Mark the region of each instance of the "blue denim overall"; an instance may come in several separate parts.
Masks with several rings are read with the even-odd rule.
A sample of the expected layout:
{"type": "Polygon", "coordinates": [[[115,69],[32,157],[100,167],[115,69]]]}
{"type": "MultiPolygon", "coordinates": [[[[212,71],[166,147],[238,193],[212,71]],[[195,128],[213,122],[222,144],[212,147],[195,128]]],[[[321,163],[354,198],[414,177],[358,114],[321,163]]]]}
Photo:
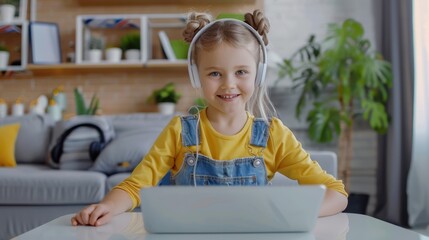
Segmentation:
{"type": "MultiPolygon", "coordinates": [[[[231,160],[214,160],[204,155],[198,154],[198,161],[196,161],[196,154],[190,151],[185,154],[184,160],[181,168],[177,174],[173,176],[166,175],[160,183],[160,185],[167,185],[168,183],[174,185],[194,185],[194,166],[195,168],[195,179],[196,185],[266,185],[268,182],[266,168],[262,153],[266,147],[269,133],[268,124],[261,119],[254,119],[252,125],[252,129],[250,141],[250,145],[255,146],[260,148],[254,148],[248,146],[250,156],[231,160]],[[251,149],[260,149],[258,153],[253,153],[251,149]]],[[[182,130],[182,145],[187,148],[197,145],[197,135],[200,136],[199,129],[196,133],[197,116],[186,116],[181,118],[182,130]]]]}

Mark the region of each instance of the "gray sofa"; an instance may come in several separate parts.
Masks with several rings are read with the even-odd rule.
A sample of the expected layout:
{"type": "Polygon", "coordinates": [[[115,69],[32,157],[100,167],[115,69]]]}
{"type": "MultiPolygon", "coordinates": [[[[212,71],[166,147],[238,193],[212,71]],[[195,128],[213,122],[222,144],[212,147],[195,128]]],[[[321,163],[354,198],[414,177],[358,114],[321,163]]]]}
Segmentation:
{"type": "MultiPolygon", "coordinates": [[[[107,116],[115,131],[115,137],[102,152],[94,163],[103,171],[76,170],[63,170],[55,169],[46,164],[50,145],[52,145],[54,124],[47,116],[29,115],[21,117],[11,117],[0,119],[0,126],[17,122],[21,125],[15,147],[17,166],[13,168],[0,167],[0,239],[9,239],[58,217],[67,214],[76,212],[89,204],[99,202],[110,189],[128,176],[131,169],[149,149],[156,137],[170,120],[172,116],[167,116],[154,113],[142,113],[125,115],[107,116]],[[133,159],[134,163],[121,171],[109,172],[108,164],[113,168],[123,161],[133,159]]],[[[312,158],[316,160],[330,173],[336,175],[336,155],[331,152],[312,152],[312,158]]],[[[272,183],[278,185],[291,184],[291,180],[277,174],[272,183]]]]}
{"type": "MultiPolygon", "coordinates": [[[[106,174],[102,172],[83,170],[63,170],[55,169],[46,164],[51,143],[54,129],[54,123],[48,116],[27,115],[20,117],[9,117],[0,119],[0,126],[13,123],[21,123],[15,146],[15,155],[17,166],[13,168],[5,167],[0,167],[0,239],[8,239],[63,215],[76,212],[88,204],[99,202],[110,189],[129,175],[129,171],[112,174],[106,174]]],[[[116,136],[100,154],[99,158],[104,157],[113,164],[121,158],[140,158],[148,150],[158,134],[172,117],[153,113],[142,113],[125,115],[107,116],[115,131],[116,136]],[[137,145],[140,147],[131,150],[121,147],[126,143],[129,149],[137,145]],[[145,141],[139,144],[136,140],[145,141]]]]}

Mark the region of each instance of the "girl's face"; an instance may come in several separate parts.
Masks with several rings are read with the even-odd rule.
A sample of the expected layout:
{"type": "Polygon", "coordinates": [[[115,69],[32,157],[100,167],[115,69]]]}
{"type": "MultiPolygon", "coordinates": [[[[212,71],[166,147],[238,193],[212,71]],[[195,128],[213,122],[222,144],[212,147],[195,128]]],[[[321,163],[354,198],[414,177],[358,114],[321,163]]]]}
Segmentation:
{"type": "Polygon", "coordinates": [[[255,58],[255,53],[250,50],[253,46],[252,44],[242,47],[235,47],[226,43],[222,43],[210,50],[199,49],[197,58],[198,60],[198,69],[203,93],[211,110],[224,114],[230,114],[239,113],[245,110],[246,104],[253,94],[255,87],[255,81],[257,69],[257,62],[255,58]]]}

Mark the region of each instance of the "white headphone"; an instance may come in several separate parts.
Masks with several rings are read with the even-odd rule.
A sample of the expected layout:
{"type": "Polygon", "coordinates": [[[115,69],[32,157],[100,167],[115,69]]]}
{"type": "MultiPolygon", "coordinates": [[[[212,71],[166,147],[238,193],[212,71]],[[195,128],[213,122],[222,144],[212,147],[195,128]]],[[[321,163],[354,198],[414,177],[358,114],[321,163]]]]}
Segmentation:
{"type": "Polygon", "coordinates": [[[235,22],[240,24],[248,29],[255,37],[258,41],[262,51],[262,62],[258,63],[257,73],[255,83],[257,86],[261,86],[265,80],[265,77],[267,69],[267,51],[264,43],[260,35],[253,27],[246,23],[242,21],[235,19],[221,19],[212,22],[202,28],[194,37],[190,45],[188,52],[188,69],[189,75],[193,88],[201,88],[201,84],[197,67],[192,58],[195,44],[202,34],[214,24],[218,22],[235,22]]]}

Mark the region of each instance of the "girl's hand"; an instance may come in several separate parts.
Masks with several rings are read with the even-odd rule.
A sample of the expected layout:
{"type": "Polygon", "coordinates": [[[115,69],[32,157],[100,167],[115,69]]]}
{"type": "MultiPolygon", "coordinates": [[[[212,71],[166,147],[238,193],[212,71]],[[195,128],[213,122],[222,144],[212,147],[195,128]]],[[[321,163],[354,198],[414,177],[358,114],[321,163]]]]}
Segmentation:
{"type": "Polygon", "coordinates": [[[83,209],[74,216],[71,219],[71,224],[74,226],[83,225],[96,226],[100,226],[110,221],[113,215],[111,209],[108,205],[103,203],[98,203],[100,204],[93,204],[83,209]]]}
{"type": "Polygon", "coordinates": [[[132,201],[127,192],[123,190],[119,189],[114,189],[109,192],[101,202],[97,204],[93,204],[83,209],[71,218],[71,224],[74,226],[80,225],[99,226],[103,225],[109,222],[112,217],[126,211],[132,207],[132,201]]]}

